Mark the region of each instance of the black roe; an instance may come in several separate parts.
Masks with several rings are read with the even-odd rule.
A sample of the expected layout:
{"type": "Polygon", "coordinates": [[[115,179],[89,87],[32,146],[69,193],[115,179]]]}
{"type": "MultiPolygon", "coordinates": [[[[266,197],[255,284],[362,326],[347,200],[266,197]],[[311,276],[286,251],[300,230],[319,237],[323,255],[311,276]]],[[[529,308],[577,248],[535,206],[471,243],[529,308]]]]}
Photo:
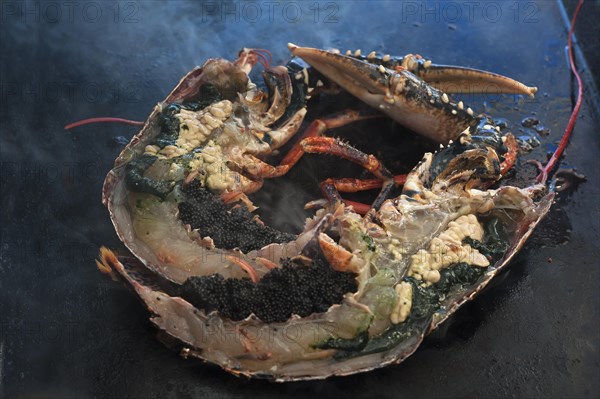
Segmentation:
{"type": "Polygon", "coordinates": [[[179,216],[183,223],[188,224],[194,229],[198,229],[202,237],[211,237],[217,248],[231,249],[238,248],[243,252],[247,252],[261,248],[268,244],[275,243],[289,242],[296,238],[293,234],[285,233],[268,226],[262,224],[254,219],[254,215],[243,206],[229,207],[216,195],[201,187],[195,181],[182,189],[186,199],[179,204],[179,216]]]}
{"type": "Polygon", "coordinates": [[[209,312],[216,309],[223,316],[235,321],[241,320],[253,313],[260,319],[267,323],[287,321],[293,313],[304,318],[313,313],[325,312],[331,305],[341,303],[344,294],[357,290],[356,274],[334,271],[324,262],[317,260],[308,265],[300,265],[284,259],[281,267],[270,271],[256,284],[246,278],[240,279],[226,279],[218,274],[207,276],[197,276],[189,278],[179,288],[177,294],[198,308],[209,312]]]}

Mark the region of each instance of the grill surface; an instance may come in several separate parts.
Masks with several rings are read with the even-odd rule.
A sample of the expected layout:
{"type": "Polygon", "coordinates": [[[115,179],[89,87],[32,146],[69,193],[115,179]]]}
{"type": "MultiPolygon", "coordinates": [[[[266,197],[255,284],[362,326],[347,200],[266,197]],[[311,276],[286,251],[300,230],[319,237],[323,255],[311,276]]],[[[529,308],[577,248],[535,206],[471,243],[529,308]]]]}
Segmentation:
{"type": "MultiPolygon", "coordinates": [[[[93,263],[99,244],[122,248],[99,197],[103,179],[121,148],[137,130],[128,126],[98,125],[65,132],[62,125],[90,116],[112,116],[143,120],[186,72],[210,57],[233,58],[242,46],[269,48],[280,63],[287,61],[287,41],[307,46],[374,50],[396,54],[419,53],[437,62],[488,69],[540,87],[539,95],[533,101],[507,97],[460,96],[476,110],[507,118],[518,132],[521,118],[537,116],[552,132],[530,156],[540,158],[557,143],[570,113],[572,88],[565,55],[566,32],[558,3],[548,1],[479,3],[471,8],[462,3],[404,2],[229,3],[147,2],[84,2],[2,2],[1,53],[2,254],[0,260],[0,396],[89,397],[267,397],[320,395],[418,397],[597,397],[599,393],[598,347],[600,287],[598,271],[599,212],[598,113],[585,102],[562,167],[575,167],[589,179],[570,195],[561,194],[554,209],[509,269],[496,283],[463,309],[404,363],[366,374],[323,381],[281,385],[235,378],[211,365],[183,359],[157,342],[146,312],[130,291],[99,274],[93,263]]],[[[290,178],[266,186],[256,200],[269,210],[268,221],[290,231],[304,218],[300,205],[317,196],[316,182],[337,170],[342,161],[309,157],[290,178]],[[287,190],[302,175],[299,191],[287,190]]],[[[398,149],[400,131],[394,127],[370,145],[398,149]]],[[[532,177],[536,171],[520,162],[517,178],[532,177]]],[[[335,134],[354,136],[369,124],[363,124],[335,134]]],[[[585,92],[589,99],[597,95],[589,85],[585,92]]],[[[582,33],[580,41],[596,40],[582,33]]],[[[319,111],[331,106],[323,99],[319,111]]]]}

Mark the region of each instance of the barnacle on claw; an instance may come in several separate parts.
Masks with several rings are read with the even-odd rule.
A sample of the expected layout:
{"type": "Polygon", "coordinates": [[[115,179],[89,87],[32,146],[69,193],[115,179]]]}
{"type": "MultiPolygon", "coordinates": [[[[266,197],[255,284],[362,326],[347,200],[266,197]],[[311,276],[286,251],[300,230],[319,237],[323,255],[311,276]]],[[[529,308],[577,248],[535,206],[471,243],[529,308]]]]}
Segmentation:
{"type": "Polygon", "coordinates": [[[516,139],[489,118],[450,98],[451,89],[494,82],[500,90],[532,95],[538,90],[505,77],[466,68],[440,66],[413,54],[402,58],[375,53],[327,51],[289,45],[295,57],[286,67],[268,67],[270,56],[265,50],[242,49],[236,62],[213,58],[186,75],[168,97],[154,109],[142,130],[123,151],[105,180],[103,198],[119,236],[136,258],[119,257],[103,248],[97,266],[101,271],[125,279],[150,310],[152,324],[182,343],[181,355],[215,363],[231,373],[281,381],[315,379],[356,373],[402,361],[416,350],[424,336],[480,290],[511,260],[549,208],[554,194],[545,194],[543,184],[522,188],[499,185],[503,174],[514,166],[517,154],[516,139]],[[373,116],[351,111],[313,121],[279,164],[268,163],[268,156],[299,132],[310,96],[343,89],[442,146],[435,154],[427,153],[407,176],[393,176],[375,156],[363,153],[347,142],[325,136],[327,130],[373,116]],[[284,233],[264,224],[253,212],[254,206],[246,195],[261,188],[264,179],[280,177],[292,168],[304,152],[333,154],[364,167],[375,179],[327,179],[320,185],[325,198],[311,203],[318,208],[298,235],[284,233]],[[346,204],[339,191],[358,191],[382,187],[373,205],[346,204]],[[248,73],[258,63],[265,65],[265,93],[249,80],[248,73]],[[394,186],[403,185],[401,196],[392,196],[394,186]]]}

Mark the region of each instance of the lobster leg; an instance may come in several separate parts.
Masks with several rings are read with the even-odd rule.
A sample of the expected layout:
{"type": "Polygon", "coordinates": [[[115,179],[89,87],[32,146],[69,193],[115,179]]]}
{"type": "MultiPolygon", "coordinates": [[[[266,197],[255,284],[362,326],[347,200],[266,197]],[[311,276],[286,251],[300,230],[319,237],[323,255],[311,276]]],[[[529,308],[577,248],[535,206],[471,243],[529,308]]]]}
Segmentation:
{"type": "MultiPolygon", "coordinates": [[[[379,179],[368,179],[346,178],[341,178],[337,179],[328,179],[329,182],[334,185],[338,192],[346,192],[350,193],[370,190],[382,187],[383,182],[379,179]]],[[[406,175],[394,175],[394,180],[397,185],[403,185],[406,180],[406,175]]]]}
{"type": "MultiPolygon", "coordinates": [[[[352,206],[356,212],[363,215],[367,213],[372,207],[372,205],[339,198],[339,192],[356,192],[369,190],[382,187],[383,181],[379,179],[365,179],[345,178],[337,179],[329,178],[321,183],[321,190],[329,201],[337,201],[341,199],[347,206],[352,206]]],[[[406,175],[397,175],[393,177],[396,185],[403,185],[406,180],[406,175]]]]}
{"type": "Polygon", "coordinates": [[[300,144],[304,152],[313,153],[331,154],[348,160],[361,166],[370,172],[381,180],[393,180],[393,176],[381,163],[375,156],[364,153],[339,139],[330,137],[309,137],[302,140],[300,144]]]}
{"type": "Polygon", "coordinates": [[[357,121],[378,117],[380,115],[370,114],[364,114],[354,110],[347,110],[327,118],[317,119],[311,123],[301,136],[299,142],[294,145],[282,160],[279,165],[273,166],[265,162],[250,154],[245,154],[240,167],[250,178],[257,180],[262,179],[279,177],[286,174],[301,158],[305,152],[302,143],[304,139],[313,138],[324,135],[327,130],[344,126],[357,121]]]}
{"type": "MultiPolygon", "coordinates": [[[[351,188],[349,187],[345,187],[345,183],[341,183],[340,187],[340,180],[355,180],[353,179],[333,179],[329,178],[331,179],[327,179],[320,184],[320,188],[324,196],[330,203],[335,202],[343,202],[347,206],[352,206],[355,212],[363,215],[373,208],[373,206],[369,204],[361,203],[345,199],[340,196],[339,192],[346,188],[351,188]]],[[[378,182],[378,187],[382,187],[382,182],[379,180],[372,179],[378,182]]]]}
{"type": "Polygon", "coordinates": [[[347,110],[329,117],[315,120],[311,124],[301,136],[299,140],[286,155],[281,162],[279,166],[285,166],[289,169],[297,163],[305,152],[302,143],[305,139],[316,138],[324,135],[327,130],[338,128],[357,121],[379,117],[379,115],[367,115],[355,110],[347,110]]]}
{"type": "Polygon", "coordinates": [[[359,214],[364,215],[368,213],[372,208],[370,204],[366,204],[345,199],[343,201],[346,206],[350,206],[353,207],[354,211],[359,214]]]}
{"type": "MultiPolygon", "coordinates": [[[[254,180],[261,180],[267,178],[275,178],[286,174],[290,168],[284,165],[273,166],[250,154],[244,154],[243,161],[241,165],[241,170],[245,175],[254,180]]],[[[231,167],[234,168],[233,164],[231,167]]]]}
{"type": "MultiPolygon", "coordinates": [[[[309,137],[302,140],[300,144],[305,152],[330,154],[338,156],[360,165],[381,180],[381,191],[373,203],[372,208],[378,209],[387,198],[391,190],[397,182],[393,175],[386,169],[376,157],[370,154],[366,154],[344,142],[336,138],[326,137],[309,137]]],[[[336,201],[341,200],[334,179],[329,179],[321,183],[321,189],[323,193],[329,200],[336,201]]]]}
{"type": "Polygon", "coordinates": [[[508,151],[504,156],[504,161],[500,165],[501,170],[501,174],[504,175],[513,167],[515,163],[518,150],[518,146],[517,142],[515,138],[512,134],[507,134],[505,137],[505,141],[504,143],[508,150],[508,151]]]}
{"type": "Polygon", "coordinates": [[[363,262],[359,257],[350,252],[335,241],[325,233],[320,233],[318,237],[318,241],[322,251],[331,268],[337,271],[346,272],[358,273],[363,262]]]}

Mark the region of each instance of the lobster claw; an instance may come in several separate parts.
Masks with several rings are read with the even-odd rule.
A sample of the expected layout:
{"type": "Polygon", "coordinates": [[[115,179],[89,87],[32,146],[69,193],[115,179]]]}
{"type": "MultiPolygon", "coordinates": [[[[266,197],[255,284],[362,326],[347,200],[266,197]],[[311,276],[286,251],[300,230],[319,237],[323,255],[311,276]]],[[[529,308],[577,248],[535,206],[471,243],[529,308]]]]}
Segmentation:
{"type": "Polygon", "coordinates": [[[429,62],[424,62],[413,56],[406,56],[402,63],[391,69],[352,57],[319,49],[300,47],[290,43],[288,46],[293,55],[302,58],[322,74],[365,103],[380,110],[395,120],[419,134],[439,143],[445,144],[454,139],[465,129],[478,123],[479,119],[474,116],[473,110],[465,106],[462,101],[454,102],[443,90],[451,92],[489,92],[491,87],[498,93],[526,94],[532,97],[538,88],[526,86],[510,78],[488,72],[463,67],[433,65],[429,62]],[[408,68],[401,65],[406,64],[408,68]],[[417,75],[408,70],[414,71],[417,75]]]}

